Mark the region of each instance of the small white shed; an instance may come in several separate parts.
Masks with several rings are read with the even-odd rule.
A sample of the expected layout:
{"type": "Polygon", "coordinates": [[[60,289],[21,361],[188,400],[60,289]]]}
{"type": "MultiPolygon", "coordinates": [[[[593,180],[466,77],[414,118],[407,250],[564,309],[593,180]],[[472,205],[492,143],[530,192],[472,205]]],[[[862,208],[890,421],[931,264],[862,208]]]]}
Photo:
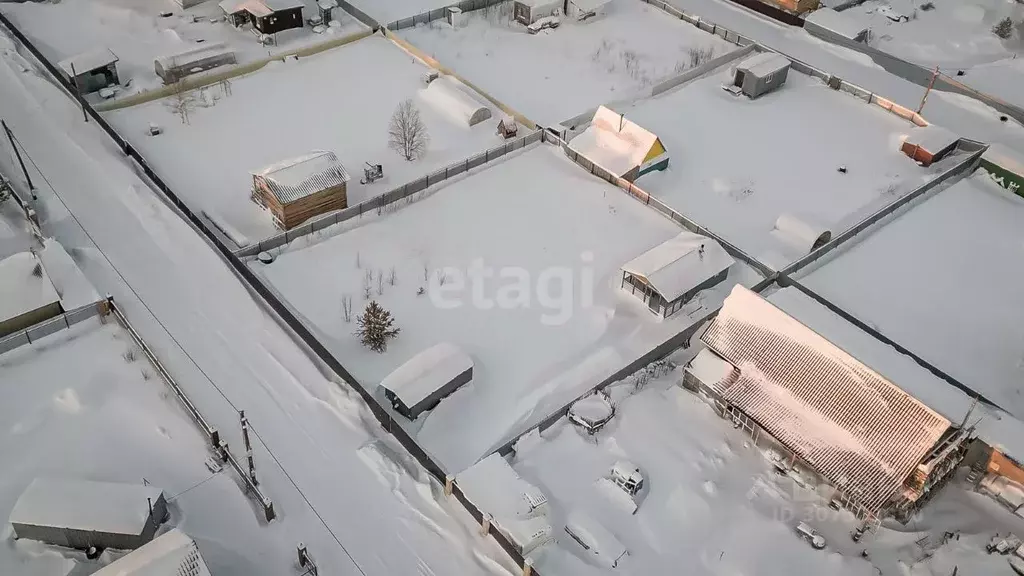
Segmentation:
{"type": "Polygon", "coordinates": [[[423,412],[432,408],[444,398],[472,379],[473,365],[472,359],[456,345],[449,343],[440,343],[421,352],[397,368],[380,383],[386,398],[391,402],[394,409],[410,419],[414,419],[423,412]]]}
{"type": "Polygon", "coordinates": [[[513,5],[513,15],[515,20],[527,26],[541,18],[560,14],[564,8],[565,0],[514,0],[513,5]]]}
{"type": "Polygon", "coordinates": [[[97,571],[91,576],[211,576],[211,573],[194,540],[179,529],[173,529],[130,553],[120,558],[97,571]]]}

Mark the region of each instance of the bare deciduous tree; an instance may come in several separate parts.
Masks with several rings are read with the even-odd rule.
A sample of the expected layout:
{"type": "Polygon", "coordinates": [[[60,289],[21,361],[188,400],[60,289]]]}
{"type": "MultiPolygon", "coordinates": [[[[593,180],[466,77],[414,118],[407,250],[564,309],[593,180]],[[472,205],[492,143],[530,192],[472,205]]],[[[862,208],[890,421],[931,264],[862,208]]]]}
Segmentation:
{"type": "Polygon", "coordinates": [[[372,277],[372,271],[366,269],[363,279],[363,286],[364,299],[369,299],[371,295],[372,291],[371,287],[372,277]]]}
{"type": "Polygon", "coordinates": [[[183,81],[180,80],[171,85],[172,91],[171,96],[168,102],[168,106],[172,112],[180,118],[183,124],[190,124],[190,115],[194,110],[196,106],[196,100],[193,94],[188,90],[183,81]]]}
{"type": "Polygon", "coordinates": [[[383,295],[384,288],[383,273],[381,270],[377,270],[376,276],[377,290],[377,295],[383,295]]]}
{"type": "Polygon", "coordinates": [[[346,294],[342,296],[342,308],[344,321],[347,323],[350,323],[352,319],[352,299],[351,295],[346,294]]]}
{"type": "Polygon", "coordinates": [[[392,116],[388,128],[389,146],[408,161],[414,160],[422,155],[426,150],[429,140],[429,136],[426,127],[421,118],[419,111],[411,100],[406,99],[399,104],[392,116]]]}
{"type": "Polygon", "coordinates": [[[396,284],[397,278],[396,268],[392,265],[389,272],[388,281],[391,286],[393,286],[396,284]]]}

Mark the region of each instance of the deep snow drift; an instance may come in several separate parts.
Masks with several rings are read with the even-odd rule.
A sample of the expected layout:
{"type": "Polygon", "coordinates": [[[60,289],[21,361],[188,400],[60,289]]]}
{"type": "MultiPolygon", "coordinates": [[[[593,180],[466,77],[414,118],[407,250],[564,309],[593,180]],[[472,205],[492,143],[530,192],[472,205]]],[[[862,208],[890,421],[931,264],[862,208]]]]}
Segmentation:
{"type": "Polygon", "coordinates": [[[369,216],[350,230],[320,243],[315,236],[298,240],[269,266],[252,263],[312,325],[345,366],[370,390],[401,363],[438,342],[449,341],[462,347],[474,360],[474,380],[417,421],[419,441],[453,472],[461,471],[526,421],[542,417],[715,308],[735,282],[755,283],[760,277],[738,263],[731,278],[662,323],[638,300],[620,290],[620,265],[679,233],[677,225],[577,167],[556,146],[538,145],[380,217],[369,216]],[[367,289],[395,318],[402,331],[383,355],[365,349],[353,334],[357,324],[343,321],[342,297],[354,298],[353,318],[365,307],[367,289]],[[482,280],[473,283],[474,268],[482,280]],[[394,269],[395,285],[388,279],[394,269]]]}
{"type": "Polygon", "coordinates": [[[214,105],[197,109],[186,126],[160,101],[115,111],[107,115],[113,125],[145,155],[156,171],[193,207],[208,211],[253,241],[276,233],[269,216],[250,199],[253,170],[316,150],[333,151],[354,177],[347,185],[348,205],[353,205],[462,159],[503,143],[494,130],[498,120],[488,120],[471,128],[422,98],[424,75],[429,69],[389,41],[374,36],[302,60],[271,64],[256,73],[232,81],[229,96],[215,86],[206,90],[210,98],[219,97],[214,105]],[[388,122],[399,103],[412,98],[431,137],[425,156],[410,163],[388,147],[388,122]],[[383,164],[384,179],[365,186],[358,182],[366,162],[383,164]],[[145,134],[150,122],[164,127],[164,133],[153,138],[145,134]]]}
{"type": "Polygon", "coordinates": [[[726,67],[712,75],[653,98],[616,110],[660,137],[670,157],[668,170],[640,176],[636,185],[768,264],[780,267],[808,252],[795,250],[772,233],[780,216],[794,216],[798,221],[837,233],[922,183],[951,164],[922,169],[899,151],[900,139],[914,125],[847,94],[837,92],[815,79],[791,70],[783,87],[753,100],[725,92],[720,86],[732,82],[731,68],[726,67]]]}
{"type": "Polygon", "coordinates": [[[805,276],[806,285],[908,349],[984,395],[1018,418],[1024,416],[1023,370],[1020,347],[1024,341],[1024,307],[1018,287],[1024,279],[1024,269],[1020,266],[1024,236],[1019,223],[1024,216],[1024,200],[993,183],[983,172],[977,172],[911,208],[908,212],[867,234],[805,276]]]}
{"type": "Polygon", "coordinates": [[[522,24],[511,20],[511,5],[500,5],[488,10],[469,13],[460,27],[455,29],[440,21],[399,32],[404,38],[529,118],[544,125],[554,124],[606,103],[634,97],[657,82],[693,66],[690,52],[698,50],[720,55],[738,47],[637,0],[612,0],[603,14],[581,23],[564,17],[559,27],[531,35],[522,24]]]}

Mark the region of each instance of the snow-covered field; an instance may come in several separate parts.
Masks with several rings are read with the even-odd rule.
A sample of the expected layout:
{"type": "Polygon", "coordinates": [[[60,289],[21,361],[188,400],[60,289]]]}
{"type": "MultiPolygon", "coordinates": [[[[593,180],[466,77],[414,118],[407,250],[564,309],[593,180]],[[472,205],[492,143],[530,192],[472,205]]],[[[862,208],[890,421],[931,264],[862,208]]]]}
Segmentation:
{"type": "Polygon", "coordinates": [[[422,79],[428,68],[388,40],[374,36],[304,59],[271,64],[254,74],[232,81],[230,95],[224,96],[219,87],[206,90],[219,98],[213,106],[197,108],[187,126],[160,101],[108,113],[111,123],[145,155],[154,169],[195,208],[201,208],[254,241],[276,233],[269,215],[250,199],[253,170],[316,150],[333,151],[353,176],[346,189],[350,206],[396,187],[449,164],[505,142],[495,132],[496,118],[471,127],[461,123],[446,109],[423,97],[425,89],[422,79]],[[388,147],[388,123],[398,103],[411,98],[419,110],[431,139],[425,156],[410,163],[388,147]],[[384,179],[363,187],[359,182],[365,162],[383,163],[384,179]],[[145,134],[151,121],[166,129],[156,138],[145,134]]]}
{"type": "Polygon", "coordinates": [[[1002,0],[870,0],[842,12],[847,17],[872,29],[871,45],[881,50],[926,67],[940,66],[943,73],[972,87],[1018,105],[1024,105],[1024,70],[1016,59],[1024,50],[1024,5],[1018,2],[1002,0]],[[1009,37],[1001,38],[993,32],[993,27],[1006,18],[1012,21],[1009,37]],[[958,69],[966,72],[965,76],[955,76],[958,69]],[[930,9],[921,8],[930,4],[930,9]]]}
{"type": "Polygon", "coordinates": [[[987,397],[1020,419],[1024,413],[1024,364],[1021,353],[1024,335],[1024,303],[1018,289],[1024,278],[1021,262],[1024,235],[1019,224],[1024,214],[1024,200],[1000,188],[979,172],[939,193],[845,249],[805,277],[806,285],[895,341],[987,397]]]}
{"type": "Polygon", "coordinates": [[[270,266],[252,263],[319,332],[328,346],[361,383],[372,389],[394,369],[429,346],[446,341],[462,347],[475,362],[473,382],[442,402],[440,406],[417,421],[419,441],[453,472],[463,470],[525,422],[539,419],[691,323],[718,305],[736,281],[750,285],[760,278],[738,263],[731,281],[665,322],[658,322],[642,303],[620,290],[620,265],[680,232],[672,222],[580,169],[555,147],[540,145],[439,190],[432,195],[324,241],[299,239],[270,266]],[[362,287],[364,274],[372,274],[371,296],[393,313],[402,332],[383,355],[364,349],[353,334],[356,324],[343,321],[342,297],[353,296],[355,316],[366,306],[362,287]],[[512,288],[526,281],[524,301],[512,288]],[[383,295],[378,294],[376,275],[383,274],[383,295]],[[387,279],[393,269],[398,279],[393,287],[387,279]],[[437,275],[448,274],[442,286],[437,275]],[[482,280],[474,283],[474,269],[482,280]]]}
{"type": "MultiPolygon", "coordinates": [[[[1004,557],[984,553],[984,546],[995,531],[1020,530],[1024,522],[992,501],[951,483],[910,527],[887,522],[876,534],[854,544],[848,535],[857,525],[851,513],[833,511],[817,493],[773,472],[768,461],[751,445],[748,437],[679,385],[680,367],[637,391],[629,379],[608,389],[617,413],[609,424],[591,438],[564,419],[540,435],[533,433],[519,442],[511,464],[524,479],[540,488],[548,496],[556,544],[549,544],[537,554],[537,568],[544,574],[602,575],[623,574],[642,576],[667,573],[666,566],[685,567],[685,573],[729,576],[741,574],[776,575],[807,574],[906,576],[949,576],[957,565],[960,574],[1013,575],[1004,557]],[[592,553],[584,550],[563,530],[568,514],[583,512],[602,524],[629,551],[615,569],[601,567],[592,553]],[[633,516],[593,486],[598,479],[608,476],[614,462],[627,459],[641,469],[646,487],[639,492],[639,510],[633,516]],[[922,552],[914,541],[926,536],[940,540],[943,530],[961,531],[961,537],[935,549],[933,557],[917,564],[911,559],[922,552]],[[793,530],[798,521],[805,521],[827,538],[828,548],[817,552],[793,530]],[[869,551],[870,561],[860,555],[863,548],[869,551]]],[[[698,350],[694,348],[677,360],[682,364],[698,350]]]]}
{"type": "Polygon", "coordinates": [[[670,157],[668,170],[641,176],[636,185],[770,265],[781,266],[801,256],[771,235],[778,217],[788,213],[804,221],[837,233],[934,176],[935,172],[947,166],[922,169],[899,151],[900,139],[913,125],[849,95],[832,90],[819,81],[791,70],[783,88],[754,100],[733,96],[720,88],[732,79],[728,68],[720,72],[657,97],[615,110],[660,137],[670,157]],[[838,171],[840,165],[848,168],[845,174],[838,171]]]}
{"type": "MultiPolygon", "coordinates": [[[[206,417],[227,436],[234,450],[241,446],[237,409],[244,409],[255,433],[253,449],[262,486],[282,519],[260,529],[269,534],[240,548],[252,562],[221,566],[216,576],[282,576],[293,571],[277,569],[294,560],[296,541],[306,542],[324,574],[412,574],[423,573],[501,576],[511,573],[511,559],[491,540],[479,538],[470,516],[456,503],[444,497],[442,489],[381,427],[355,392],[328,376],[255,299],[212,248],[149,188],[94,123],[82,124],[80,108],[34,66],[20,58],[7,38],[0,35],[0,114],[18,137],[40,194],[39,208],[45,232],[59,239],[101,294],[110,294],[206,417]],[[260,545],[265,537],[277,544],[260,545]]],[[[227,542],[255,512],[249,507],[243,520],[233,519],[207,539],[227,542]]],[[[0,168],[7,170],[13,166],[0,156],[0,168]]]]}
{"type": "MultiPolygon", "coordinates": [[[[290,542],[282,536],[287,526],[300,531],[301,514],[284,518],[277,526],[265,527],[229,467],[214,478],[203,462],[210,454],[207,443],[129,335],[111,320],[104,325],[93,319],[39,341],[0,356],[0,392],[5,400],[0,404],[0,461],[5,462],[0,480],[0,518],[3,522],[0,573],[23,576],[62,576],[81,563],[77,573],[95,572],[99,565],[78,553],[25,540],[14,542],[6,521],[22,491],[38,476],[141,484],[144,479],[164,491],[171,504],[171,522],[194,536],[214,573],[252,573],[259,568],[289,574],[290,542]]],[[[110,561],[109,554],[99,562],[110,561]]]]}
{"type": "Polygon", "coordinates": [[[879,49],[913,62],[928,66],[936,65],[953,67],[984,63],[1009,57],[1024,48],[1017,27],[1024,18],[1024,5],[1007,0],[931,0],[927,2],[920,0],[868,0],[862,4],[843,11],[844,16],[868,26],[872,31],[872,45],[879,49]],[[993,33],[993,27],[1007,16],[1015,22],[1012,36],[1005,40],[993,33]],[[932,9],[922,9],[923,4],[932,4],[932,9]],[[900,16],[906,17],[898,22],[900,16]]]}
{"type": "Polygon", "coordinates": [[[634,97],[657,82],[691,67],[691,50],[711,50],[718,56],[737,47],[638,0],[612,0],[604,14],[581,23],[567,19],[557,28],[530,35],[522,24],[511,20],[511,4],[467,14],[464,25],[455,30],[441,21],[401,31],[402,36],[530,119],[543,125],[554,124],[605,103],[634,97]]]}
{"type": "MultiPolygon", "coordinates": [[[[76,55],[104,48],[110,49],[119,58],[118,69],[121,83],[133,82],[122,94],[129,94],[163,85],[154,70],[154,59],[201,46],[197,43],[224,42],[234,49],[239,63],[255,61],[273,54],[325,41],[365,29],[363,25],[340,9],[336,9],[341,27],[330,29],[326,34],[314,34],[308,26],[278,33],[276,46],[261,46],[249,28],[237,29],[223,20],[223,12],[215,1],[208,1],[186,10],[167,0],[64,0],[60,2],[2,3],[0,9],[54,63],[76,55]],[[166,12],[174,13],[166,18],[159,15],[166,12]]],[[[316,2],[305,2],[304,19],[317,14],[316,2]]]]}

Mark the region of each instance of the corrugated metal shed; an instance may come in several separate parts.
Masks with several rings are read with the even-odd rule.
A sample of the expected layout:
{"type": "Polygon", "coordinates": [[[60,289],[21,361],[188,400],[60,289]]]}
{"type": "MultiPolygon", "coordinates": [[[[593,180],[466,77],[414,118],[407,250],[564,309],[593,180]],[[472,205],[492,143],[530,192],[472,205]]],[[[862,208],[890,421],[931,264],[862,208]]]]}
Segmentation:
{"type": "Polygon", "coordinates": [[[735,262],[718,242],[710,238],[689,232],[684,230],[677,236],[655,247],[622,266],[622,270],[645,279],[666,301],[671,302],[731,266],[735,262]]]}
{"type": "Polygon", "coordinates": [[[326,189],[341,185],[349,180],[349,174],[333,152],[325,151],[317,151],[309,154],[270,166],[253,174],[264,178],[270,191],[283,205],[326,189]]]}
{"type": "Polygon", "coordinates": [[[721,380],[717,391],[723,399],[744,412],[827,479],[853,496],[871,513],[880,511],[901,487],[905,479],[950,426],[950,422],[853,357],[746,288],[737,286],[726,300],[722,309],[701,340],[740,369],[740,378],[732,384],[721,380]]]}

